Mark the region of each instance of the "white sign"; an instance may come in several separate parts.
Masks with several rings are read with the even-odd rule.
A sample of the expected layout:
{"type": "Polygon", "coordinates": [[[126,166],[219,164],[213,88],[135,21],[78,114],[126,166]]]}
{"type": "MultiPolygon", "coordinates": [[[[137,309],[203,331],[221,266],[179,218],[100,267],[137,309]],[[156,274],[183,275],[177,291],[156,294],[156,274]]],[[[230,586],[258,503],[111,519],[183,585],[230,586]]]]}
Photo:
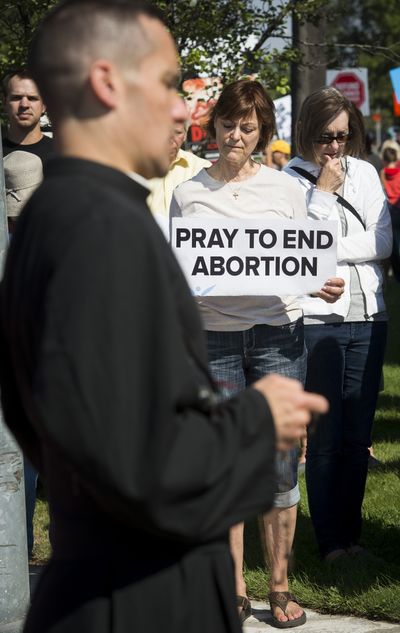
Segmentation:
{"type": "Polygon", "coordinates": [[[369,102],[368,77],[368,72],[367,68],[349,68],[343,69],[327,70],[326,75],[326,82],[328,86],[334,86],[344,94],[348,99],[354,103],[364,116],[370,115],[369,102]]]}
{"type": "Polygon", "coordinates": [[[243,295],[295,295],[317,292],[329,277],[336,275],[336,243],[337,221],[298,221],[290,220],[205,218],[173,218],[171,244],[194,295],[232,296],[243,295]]]}

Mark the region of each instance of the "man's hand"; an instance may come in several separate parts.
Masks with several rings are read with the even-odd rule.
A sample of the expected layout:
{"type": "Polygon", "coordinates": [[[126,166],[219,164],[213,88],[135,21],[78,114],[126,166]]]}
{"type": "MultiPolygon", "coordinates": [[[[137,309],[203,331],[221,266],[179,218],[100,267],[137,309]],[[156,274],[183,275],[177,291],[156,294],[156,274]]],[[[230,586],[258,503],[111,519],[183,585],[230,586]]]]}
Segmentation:
{"type": "Polygon", "coordinates": [[[275,422],[277,450],[286,450],[292,447],[299,439],[305,435],[305,427],[311,420],[313,414],[321,414],[326,412],[329,406],[327,400],[322,396],[304,391],[299,381],[275,374],[271,374],[255,382],[253,387],[261,392],[267,400],[275,422]]]}
{"type": "Polygon", "coordinates": [[[312,296],[321,298],[328,303],[335,303],[341,297],[344,292],[345,281],[341,278],[329,278],[325,283],[321,290],[313,294],[312,296]]]}
{"type": "Polygon", "coordinates": [[[317,189],[331,193],[335,193],[340,188],[343,183],[345,175],[339,158],[331,158],[326,155],[322,158],[325,162],[320,172],[316,185],[317,189]]]}

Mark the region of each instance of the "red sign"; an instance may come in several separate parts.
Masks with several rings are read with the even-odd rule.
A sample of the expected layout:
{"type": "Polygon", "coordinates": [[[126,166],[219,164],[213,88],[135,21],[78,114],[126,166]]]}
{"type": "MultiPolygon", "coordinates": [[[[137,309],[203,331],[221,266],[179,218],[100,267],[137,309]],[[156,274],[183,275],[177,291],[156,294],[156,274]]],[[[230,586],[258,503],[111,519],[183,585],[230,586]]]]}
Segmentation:
{"type": "Polygon", "coordinates": [[[393,108],[394,114],[396,117],[400,117],[400,102],[398,101],[397,100],[395,93],[393,93],[393,108]]]}
{"type": "Polygon", "coordinates": [[[365,100],[365,90],[364,83],[355,73],[343,71],[337,74],[331,85],[339,90],[360,109],[365,100]]]}

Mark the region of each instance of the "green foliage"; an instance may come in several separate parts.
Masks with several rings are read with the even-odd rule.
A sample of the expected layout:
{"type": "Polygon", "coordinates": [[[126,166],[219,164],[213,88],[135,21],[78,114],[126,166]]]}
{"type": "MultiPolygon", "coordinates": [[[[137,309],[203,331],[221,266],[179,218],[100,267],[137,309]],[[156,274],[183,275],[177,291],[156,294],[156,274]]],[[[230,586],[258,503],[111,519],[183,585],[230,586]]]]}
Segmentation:
{"type": "Polygon", "coordinates": [[[350,3],[346,0],[336,0],[337,11],[331,13],[332,19],[330,30],[330,36],[335,43],[340,45],[330,50],[330,67],[350,66],[368,67],[369,77],[371,110],[381,109],[389,121],[393,118],[392,111],[392,87],[389,75],[390,69],[400,66],[400,17],[398,0],[354,0],[350,3]]]}
{"type": "Polygon", "coordinates": [[[212,76],[216,75],[222,77],[224,81],[232,80],[244,75],[258,73],[261,79],[269,89],[282,95],[289,91],[288,80],[290,63],[299,59],[299,51],[292,50],[291,39],[287,33],[287,21],[294,11],[301,22],[318,20],[322,9],[329,0],[295,0],[279,3],[269,0],[254,2],[247,0],[199,0],[179,1],[153,0],[165,13],[168,25],[177,43],[178,51],[181,58],[184,78],[192,77],[202,73],[212,76]],[[271,46],[271,38],[283,37],[283,48],[271,46]]]}
{"type": "MultiPolygon", "coordinates": [[[[315,21],[319,19],[320,12],[329,0],[294,0],[278,3],[273,0],[254,1],[250,0],[151,0],[163,11],[167,23],[175,39],[182,64],[183,78],[193,77],[201,73],[220,76],[226,81],[257,72],[268,88],[282,95],[288,91],[288,80],[290,63],[299,59],[299,52],[292,49],[291,40],[287,33],[287,20],[294,11],[301,21],[315,21]],[[283,48],[271,45],[271,38],[283,37],[283,48]]],[[[55,4],[57,0],[3,0],[0,15],[0,73],[2,77],[11,69],[25,65],[28,46],[37,25],[45,13],[55,4]]]]}
{"type": "Polygon", "coordinates": [[[28,45],[38,24],[45,13],[55,4],[55,0],[2,0],[2,4],[0,12],[0,74],[2,77],[12,69],[20,68],[25,66],[28,45]]]}

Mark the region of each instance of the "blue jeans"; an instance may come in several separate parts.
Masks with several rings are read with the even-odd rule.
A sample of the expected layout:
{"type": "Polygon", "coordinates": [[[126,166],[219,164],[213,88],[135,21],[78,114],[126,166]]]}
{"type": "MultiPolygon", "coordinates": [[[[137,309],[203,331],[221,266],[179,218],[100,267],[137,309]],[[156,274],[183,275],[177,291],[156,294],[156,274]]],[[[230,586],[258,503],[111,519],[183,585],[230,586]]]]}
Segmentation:
{"type": "MultiPolygon", "coordinates": [[[[206,331],[210,370],[223,398],[228,398],[242,390],[268,373],[276,373],[297,379],[304,383],[306,368],[306,355],[302,318],[295,322],[281,326],[257,325],[248,330],[228,332],[206,331]]],[[[297,481],[297,448],[290,451],[278,451],[276,460],[277,488],[274,503],[276,507],[290,507],[298,503],[300,496],[297,481]]]]}
{"type": "Polygon", "coordinates": [[[36,501],[36,491],[37,487],[38,473],[26,458],[24,456],[24,473],[25,495],[26,518],[28,553],[28,558],[31,558],[33,549],[34,541],[33,521],[36,501]]]}
{"type": "Polygon", "coordinates": [[[387,326],[386,322],[355,322],[305,326],[305,336],[308,354],[306,389],[320,393],[327,397],[330,405],[329,412],[309,427],[306,462],[306,480],[310,513],[321,556],[325,556],[331,551],[357,544],[360,538],[362,524],[361,511],[367,474],[371,433],[379,389],[386,340],[387,326]]]}

